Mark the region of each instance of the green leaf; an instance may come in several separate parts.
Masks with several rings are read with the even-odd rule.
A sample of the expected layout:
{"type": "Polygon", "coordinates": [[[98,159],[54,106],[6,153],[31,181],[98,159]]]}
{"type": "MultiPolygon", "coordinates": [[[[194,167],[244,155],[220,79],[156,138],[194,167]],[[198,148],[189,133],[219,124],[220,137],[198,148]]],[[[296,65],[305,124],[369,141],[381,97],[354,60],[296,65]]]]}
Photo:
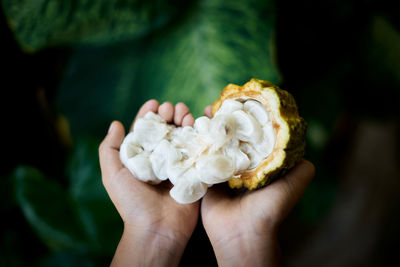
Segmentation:
{"type": "Polygon", "coordinates": [[[137,80],[138,71],[141,66],[142,57],[141,52],[144,48],[137,44],[129,42],[108,47],[79,47],[73,55],[66,69],[63,80],[60,85],[58,97],[58,103],[62,113],[66,115],[70,123],[71,132],[73,136],[78,137],[82,135],[94,135],[101,139],[105,134],[108,126],[112,120],[116,119],[124,121],[127,124],[134,116],[139,106],[146,97],[143,97],[138,87],[135,83],[137,80]]]}
{"type": "Polygon", "coordinates": [[[253,77],[278,82],[278,72],[273,62],[274,50],[274,3],[270,1],[235,1],[200,1],[186,14],[167,27],[140,41],[122,43],[107,47],[92,47],[86,46],[78,48],[72,56],[60,88],[59,103],[61,110],[70,119],[72,135],[93,134],[101,138],[105,133],[109,123],[115,119],[122,120],[127,127],[141,104],[152,97],[160,101],[183,102],[187,103],[196,117],[202,115],[204,107],[215,101],[223,88],[229,83],[243,84],[253,77]]]}
{"type": "Polygon", "coordinates": [[[20,167],[15,170],[16,190],[18,203],[27,219],[39,236],[50,249],[57,251],[73,251],[77,253],[87,253],[110,256],[115,250],[123,228],[122,221],[107,194],[102,184],[98,161],[98,140],[88,138],[83,140],[78,140],[67,167],[67,172],[70,182],[68,188],[63,188],[54,180],[44,177],[38,170],[28,167],[20,167]]]}
{"type": "Polygon", "coordinates": [[[2,5],[11,26],[14,30],[17,39],[23,47],[29,50],[37,50],[47,46],[61,45],[77,43],[98,44],[105,44],[126,39],[132,39],[139,38],[168,22],[178,11],[175,7],[166,1],[155,0],[151,1],[127,0],[88,0],[66,1],[30,0],[3,0],[2,5]]]}
{"type": "Polygon", "coordinates": [[[102,184],[98,160],[98,149],[99,141],[88,138],[78,140],[67,168],[68,174],[70,178],[70,185],[69,189],[80,221],[84,228],[89,240],[89,246],[92,251],[98,254],[105,253],[111,255],[115,251],[123,229],[122,221],[107,194],[102,184]]]}
{"type": "Polygon", "coordinates": [[[146,59],[141,67],[140,82],[142,90],[146,90],[149,97],[171,102],[186,101],[197,117],[200,115],[206,105],[212,104],[217,98],[222,89],[229,83],[243,84],[253,77],[278,82],[278,74],[273,62],[273,35],[275,27],[274,18],[274,6],[272,1],[210,1],[200,1],[192,14],[188,14],[184,21],[176,28],[154,40],[151,46],[147,51],[146,59]]]}
{"type": "Polygon", "coordinates": [[[28,221],[47,246],[53,250],[85,250],[85,235],[79,223],[76,219],[76,216],[71,204],[71,200],[66,192],[58,183],[46,178],[37,170],[33,168],[21,166],[16,169],[14,174],[16,183],[16,194],[19,205],[28,221]]]}

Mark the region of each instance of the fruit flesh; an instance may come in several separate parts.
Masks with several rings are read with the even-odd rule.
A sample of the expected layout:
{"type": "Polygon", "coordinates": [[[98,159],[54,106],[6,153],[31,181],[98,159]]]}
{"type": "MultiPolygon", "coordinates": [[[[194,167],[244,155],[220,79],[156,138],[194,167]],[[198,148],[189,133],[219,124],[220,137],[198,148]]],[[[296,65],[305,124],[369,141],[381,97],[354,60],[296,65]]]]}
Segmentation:
{"type": "Polygon", "coordinates": [[[195,201],[206,193],[206,189],[211,185],[228,181],[232,177],[238,177],[242,172],[256,167],[270,154],[273,149],[275,138],[274,130],[267,111],[257,100],[239,98],[241,99],[226,99],[219,111],[213,118],[201,117],[196,120],[193,127],[175,127],[166,123],[160,116],[150,112],[143,117],[137,120],[132,133],[128,134],[121,147],[121,160],[134,176],[143,181],[156,184],[168,178],[174,186],[171,192],[171,196],[181,203],[189,203],[195,201]]]}
{"type": "Polygon", "coordinates": [[[291,95],[266,81],[253,79],[241,87],[230,83],[222,92],[220,99],[215,102],[212,107],[213,118],[201,117],[196,120],[193,127],[177,127],[167,124],[160,116],[150,112],[142,118],[138,119],[134,126],[133,132],[129,133],[121,146],[120,153],[121,160],[134,176],[143,181],[156,184],[168,178],[174,186],[169,193],[178,203],[191,203],[203,197],[208,187],[214,184],[228,181],[231,188],[247,187],[249,189],[255,189],[266,185],[295,165],[302,157],[304,150],[305,121],[298,115],[296,103],[291,95]]]}

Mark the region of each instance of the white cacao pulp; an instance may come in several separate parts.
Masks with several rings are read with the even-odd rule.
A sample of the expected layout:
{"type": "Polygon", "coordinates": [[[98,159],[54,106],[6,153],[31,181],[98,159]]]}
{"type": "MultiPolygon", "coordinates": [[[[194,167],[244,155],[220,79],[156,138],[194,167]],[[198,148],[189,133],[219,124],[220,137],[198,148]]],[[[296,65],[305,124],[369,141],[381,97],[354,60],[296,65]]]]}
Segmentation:
{"type": "Polygon", "coordinates": [[[204,196],[208,188],[214,184],[225,182],[245,171],[255,168],[272,152],[275,141],[275,135],[271,120],[265,107],[257,101],[250,98],[248,99],[228,99],[223,102],[220,108],[211,120],[204,116],[196,119],[194,126],[178,127],[167,124],[160,116],[150,112],[136,121],[132,132],[127,135],[120,148],[120,157],[122,162],[135,177],[143,181],[155,184],[167,179],[174,185],[169,194],[178,202],[183,204],[195,202],[204,196]]]}

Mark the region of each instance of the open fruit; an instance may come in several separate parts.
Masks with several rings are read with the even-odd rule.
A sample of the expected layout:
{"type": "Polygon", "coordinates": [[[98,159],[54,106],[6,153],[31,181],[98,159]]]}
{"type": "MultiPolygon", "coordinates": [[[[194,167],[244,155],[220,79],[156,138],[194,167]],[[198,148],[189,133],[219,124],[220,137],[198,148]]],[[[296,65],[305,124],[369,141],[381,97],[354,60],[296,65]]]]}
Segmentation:
{"type": "Polygon", "coordinates": [[[273,132],[275,139],[274,145],[272,150],[255,168],[244,171],[237,175],[238,177],[229,180],[229,186],[232,188],[239,188],[244,186],[250,189],[255,189],[268,184],[276,178],[284,174],[295,165],[303,157],[305,146],[305,138],[306,124],[303,118],[299,117],[297,106],[292,95],[267,81],[256,79],[252,79],[241,87],[230,83],[222,92],[219,99],[213,104],[212,109],[213,116],[219,111],[223,103],[229,99],[234,99],[244,101],[250,99],[260,102],[268,113],[273,128],[273,132]]]}
{"type": "Polygon", "coordinates": [[[293,98],[288,92],[280,89],[269,82],[256,79],[252,79],[242,87],[230,84],[222,91],[220,99],[215,102],[212,107],[213,118],[201,117],[196,120],[193,127],[177,127],[167,124],[160,116],[150,112],[136,122],[132,132],[127,135],[120,149],[120,156],[121,160],[134,176],[143,181],[156,184],[168,178],[174,186],[169,193],[178,203],[192,203],[204,196],[208,187],[215,184],[229,181],[230,187],[235,188],[246,187],[251,190],[264,186],[294,166],[303,156],[305,144],[304,140],[305,128],[305,122],[298,114],[297,107],[293,98]]]}

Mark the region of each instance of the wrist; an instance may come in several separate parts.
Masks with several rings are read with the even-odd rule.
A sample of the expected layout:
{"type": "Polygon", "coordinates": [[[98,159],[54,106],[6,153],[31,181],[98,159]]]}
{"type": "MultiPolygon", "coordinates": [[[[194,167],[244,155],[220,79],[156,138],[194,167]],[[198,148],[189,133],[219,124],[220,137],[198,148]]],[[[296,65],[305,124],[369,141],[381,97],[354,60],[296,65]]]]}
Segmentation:
{"type": "Polygon", "coordinates": [[[139,227],[125,224],[123,234],[112,263],[113,266],[134,266],[138,265],[151,266],[178,266],[181,257],[188,240],[183,238],[179,233],[169,229],[167,230],[150,226],[144,227],[139,227]]]}
{"type": "Polygon", "coordinates": [[[211,241],[219,266],[281,266],[281,260],[279,244],[277,240],[277,236],[276,231],[271,231],[273,232],[259,234],[248,232],[236,233],[233,237],[229,237],[215,241],[211,241]]]}
{"type": "Polygon", "coordinates": [[[162,245],[168,246],[176,249],[183,250],[185,247],[187,242],[190,237],[184,235],[180,232],[170,227],[157,226],[153,226],[149,225],[149,226],[138,228],[124,227],[124,232],[128,235],[138,235],[140,234],[144,244],[144,241],[152,242],[156,242],[162,245]]]}
{"type": "Polygon", "coordinates": [[[124,223],[124,235],[131,237],[139,237],[143,240],[143,244],[148,244],[144,241],[150,242],[148,243],[154,242],[158,243],[162,245],[168,246],[174,249],[181,250],[183,251],[192,233],[183,233],[178,229],[176,229],[170,225],[154,224],[138,225],[134,224],[124,223]]]}

